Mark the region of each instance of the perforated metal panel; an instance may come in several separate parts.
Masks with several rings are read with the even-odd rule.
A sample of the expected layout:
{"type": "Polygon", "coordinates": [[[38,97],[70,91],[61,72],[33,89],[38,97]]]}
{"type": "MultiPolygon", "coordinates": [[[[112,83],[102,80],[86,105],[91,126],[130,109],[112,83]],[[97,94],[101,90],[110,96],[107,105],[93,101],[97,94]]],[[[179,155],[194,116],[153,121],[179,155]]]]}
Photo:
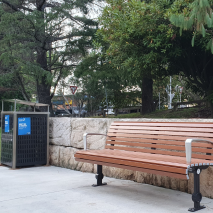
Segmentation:
{"type": "Polygon", "coordinates": [[[5,132],[5,115],[7,114],[3,114],[2,119],[2,134],[1,141],[2,145],[1,154],[1,163],[9,166],[12,167],[13,153],[13,115],[10,115],[9,122],[9,132],[5,132]]]}
{"type": "Polygon", "coordinates": [[[25,117],[25,118],[30,117],[31,119],[31,134],[29,135],[18,135],[18,131],[17,130],[16,143],[16,166],[18,167],[22,166],[41,165],[45,165],[47,162],[47,115],[25,115],[21,114],[23,115],[17,115],[17,119],[25,117]]]}
{"type": "Polygon", "coordinates": [[[14,168],[19,167],[28,166],[43,165],[47,164],[47,140],[48,142],[47,136],[48,114],[30,114],[16,113],[16,119],[15,123],[13,122],[14,118],[14,113],[8,114],[10,115],[9,122],[9,132],[5,132],[5,115],[7,115],[6,112],[2,114],[2,140],[1,159],[1,163],[14,168]],[[19,135],[18,128],[13,127],[18,125],[18,118],[30,118],[30,130],[29,134],[23,135],[19,135]]]}

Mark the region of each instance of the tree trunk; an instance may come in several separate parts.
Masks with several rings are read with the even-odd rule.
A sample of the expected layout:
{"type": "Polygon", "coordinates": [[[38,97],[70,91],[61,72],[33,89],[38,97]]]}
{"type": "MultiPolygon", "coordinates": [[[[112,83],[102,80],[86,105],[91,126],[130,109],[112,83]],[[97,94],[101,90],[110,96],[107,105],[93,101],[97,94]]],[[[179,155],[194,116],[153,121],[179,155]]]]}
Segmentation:
{"type": "MultiPolygon", "coordinates": [[[[50,108],[51,116],[53,116],[52,104],[51,102],[50,91],[51,85],[47,83],[46,76],[42,76],[40,80],[37,80],[37,88],[38,102],[40,103],[49,104],[50,108]]],[[[37,63],[40,64],[43,69],[46,70],[47,66],[47,62],[46,51],[45,51],[41,49],[37,52],[37,63]]],[[[47,111],[47,107],[39,107],[40,111],[45,112],[47,111]]]]}
{"type": "Polygon", "coordinates": [[[211,118],[213,118],[213,103],[211,102],[210,101],[210,106],[211,114],[211,118]]]}
{"type": "Polygon", "coordinates": [[[118,108],[114,109],[115,116],[119,115],[118,114],[118,109],[116,109],[118,108]]]}
{"type": "Polygon", "coordinates": [[[154,111],[153,98],[153,80],[149,78],[145,77],[144,77],[142,81],[142,110],[141,114],[146,114],[154,111]]]}
{"type": "MultiPolygon", "coordinates": [[[[41,67],[44,70],[48,71],[47,66],[47,52],[44,48],[45,44],[45,38],[46,40],[45,33],[45,26],[44,22],[45,18],[44,13],[44,7],[45,1],[43,0],[36,0],[36,3],[37,9],[40,13],[40,20],[38,21],[40,25],[40,27],[37,31],[37,36],[41,43],[40,42],[40,47],[37,47],[37,62],[41,67]]],[[[52,108],[50,92],[51,86],[52,85],[48,83],[46,74],[45,76],[44,74],[41,78],[37,79],[37,91],[38,99],[39,103],[49,104],[51,116],[53,116],[53,112],[52,108]]],[[[43,112],[47,111],[47,107],[42,107],[38,108],[43,112]]]]}

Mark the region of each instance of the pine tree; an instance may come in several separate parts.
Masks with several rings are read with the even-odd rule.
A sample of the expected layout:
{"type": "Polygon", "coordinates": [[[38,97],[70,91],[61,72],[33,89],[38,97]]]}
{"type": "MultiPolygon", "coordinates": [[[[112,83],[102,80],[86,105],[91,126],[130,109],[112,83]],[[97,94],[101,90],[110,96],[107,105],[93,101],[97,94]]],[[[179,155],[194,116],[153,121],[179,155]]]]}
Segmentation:
{"type": "Polygon", "coordinates": [[[207,44],[207,49],[211,49],[212,54],[213,52],[213,15],[212,11],[213,7],[213,1],[211,0],[195,0],[188,3],[183,4],[182,1],[179,0],[174,2],[175,7],[176,6],[175,12],[176,13],[172,15],[170,19],[172,23],[176,26],[180,28],[181,35],[183,30],[189,30],[193,31],[192,44],[192,46],[194,46],[195,40],[196,35],[201,34],[209,40],[207,44]],[[178,5],[179,2],[179,7],[178,5]]]}
{"type": "Polygon", "coordinates": [[[212,71],[213,63],[213,16],[212,12],[213,6],[213,0],[190,0],[189,2],[185,2],[181,0],[177,0],[173,2],[172,8],[169,12],[171,17],[170,19],[172,24],[180,28],[180,34],[183,34],[180,45],[183,51],[182,57],[174,58],[173,65],[179,68],[184,74],[186,76],[194,91],[198,92],[208,98],[211,105],[212,116],[213,118],[213,69],[212,71]],[[187,37],[192,37],[191,44],[190,44],[187,37]]]}
{"type": "MultiPolygon", "coordinates": [[[[51,100],[54,95],[57,85],[60,80],[70,74],[72,70],[78,63],[82,55],[86,54],[91,44],[91,40],[97,28],[97,23],[88,18],[89,6],[92,6],[93,0],[64,0],[60,1],[52,0],[0,0],[0,33],[1,37],[0,44],[0,54],[1,72],[6,72],[9,70],[15,76],[20,78],[22,83],[23,91],[26,91],[24,79],[28,76],[33,78],[33,81],[36,82],[36,91],[39,102],[51,105],[51,100]]],[[[31,97],[24,96],[28,99],[31,97]]]]}

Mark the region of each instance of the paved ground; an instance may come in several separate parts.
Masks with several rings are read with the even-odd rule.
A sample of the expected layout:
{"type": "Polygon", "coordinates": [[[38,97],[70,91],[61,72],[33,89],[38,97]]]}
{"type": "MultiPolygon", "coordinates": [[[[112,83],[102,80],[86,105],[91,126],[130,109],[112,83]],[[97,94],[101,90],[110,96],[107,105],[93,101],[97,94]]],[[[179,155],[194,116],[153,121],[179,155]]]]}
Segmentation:
{"type": "MultiPolygon", "coordinates": [[[[132,181],[121,180],[110,178],[103,178],[109,185],[98,187],[90,187],[95,181],[94,174],[80,172],[51,166],[49,167],[37,167],[12,170],[6,167],[0,166],[0,213],[91,213],[148,213],[182,213],[187,212],[188,207],[192,207],[191,195],[177,191],[162,188],[149,185],[136,183],[132,181]]],[[[199,211],[202,213],[213,213],[213,199],[203,198],[202,203],[206,205],[206,209],[199,211]]]]}

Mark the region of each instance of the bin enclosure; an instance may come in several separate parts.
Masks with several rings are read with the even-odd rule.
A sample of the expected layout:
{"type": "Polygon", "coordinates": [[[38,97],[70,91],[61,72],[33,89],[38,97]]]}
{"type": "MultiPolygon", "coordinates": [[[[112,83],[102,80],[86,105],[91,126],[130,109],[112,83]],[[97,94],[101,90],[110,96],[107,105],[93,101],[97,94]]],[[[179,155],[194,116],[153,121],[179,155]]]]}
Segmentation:
{"type": "Polygon", "coordinates": [[[29,102],[20,100],[14,100],[3,100],[15,103],[14,104],[14,111],[3,111],[4,102],[2,102],[1,124],[2,128],[1,143],[1,163],[8,166],[14,168],[28,166],[45,165],[49,165],[49,105],[45,104],[29,102]],[[29,112],[20,112],[16,111],[16,103],[24,104],[30,106],[36,107],[37,106],[45,106],[48,108],[47,112],[29,112]]]}

